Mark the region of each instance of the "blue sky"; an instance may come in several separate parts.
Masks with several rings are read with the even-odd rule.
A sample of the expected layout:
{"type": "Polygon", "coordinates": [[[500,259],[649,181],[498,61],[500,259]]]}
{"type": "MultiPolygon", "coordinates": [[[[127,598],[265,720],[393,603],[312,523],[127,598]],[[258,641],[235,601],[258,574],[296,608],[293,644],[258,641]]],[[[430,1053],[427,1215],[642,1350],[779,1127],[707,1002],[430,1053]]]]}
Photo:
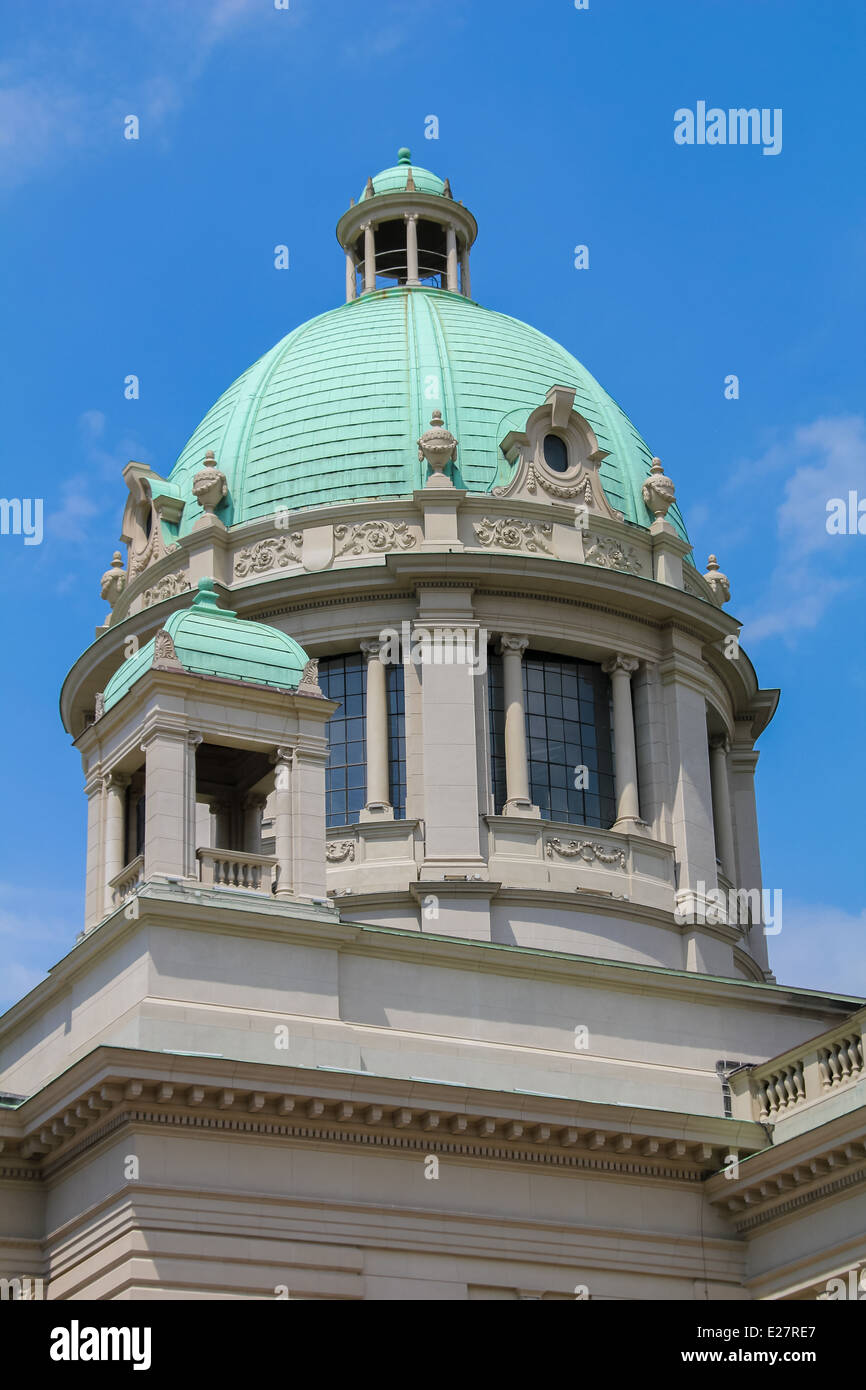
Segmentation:
{"type": "Polygon", "coordinates": [[[59,722],[56,699],[63,676],[105,615],[98,582],[116,546],[126,491],[120,469],[133,457],[166,474],[197,421],[230,381],[293,326],[343,299],[344,269],[333,226],[369,174],[392,163],[399,145],[445,177],[479,219],[472,292],[482,303],[528,320],[570,348],[619,400],[674,479],[699,564],[717,552],[763,686],[783,688],[780,710],[760,744],[759,805],[766,886],[783,890],[783,932],[770,945],[782,981],[866,993],[863,821],[866,672],[863,613],[866,536],[827,536],[826,499],[866,490],[864,374],[864,8],[853,0],[692,0],[687,4],[594,0],[581,12],[568,0],[474,2],[291,0],[287,12],[267,0],[160,0],[51,7],[19,3],[6,3],[0,23],[0,270],[3,287],[1,495],[43,497],[47,522],[42,546],[0,536],[4,621],[2,857],[0,861],[0,1004],[20,996],[67,950],[81,924],[85,818],[80,762],[59,722]],[[782,152],[767,157],[758,146],[677,146],[673,112],[697,105],[782,109],[782,152]],[[291,270],[274,270],[273,247],[290,246],[291,270]],[[127,373],[141,378],[140,400],[123,399],[127,373]],[[126,115],[140,117],[140,140],[122,139],[126,115]],[[589,270],[573,269],[575,245],[589,246],[589,270]],[[439,140],[424,140],[425,116],[439,117],[439,140]],[[737,374],[740,399],[725,400],[724,381],[737,374]]]}

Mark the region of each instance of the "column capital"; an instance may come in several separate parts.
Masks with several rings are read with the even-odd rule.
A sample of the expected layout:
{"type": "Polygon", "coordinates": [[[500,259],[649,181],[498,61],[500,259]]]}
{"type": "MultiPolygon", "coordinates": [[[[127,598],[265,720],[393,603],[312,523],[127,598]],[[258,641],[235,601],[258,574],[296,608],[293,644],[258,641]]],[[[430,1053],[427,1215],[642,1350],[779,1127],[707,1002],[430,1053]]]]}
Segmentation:
{"type": "Polygon", "coordinates": [[[640,659],[617,652],[602,663],[602,671],[608,675],[623,674],[630,677],[638,668],[640,664],[640,659]]]}
{"type": "Polygon", "coordinates": [[[360,644],[360,649],[367,661],[378,660],[383,648],[390,648],[390,643],[387,639],[376,638],[362,640],[360,644]]]}
{"type": "Polygon", "coordinates": [[[112,789],[123,790],[129,785],[131,779],[129,775],[116,771],[112,771],[102,775],[101,781],[103,789],[107,791],[112,789]]]}
{"type": "Polygon", "coordinates": [[[275,748],[270,755],[270,760],[272,764],[282,764],[291,763],[293,759],[295,751],[294,746],[286,745],[282,745],[275,748]]]}
{"type": "Polygon", "coordinates": [[[408,212],[408,211],[404,213],[404,220],[407,222],[417,222],[419,215],[417,212],[408,212]]]}
{"type": "Polygon", "coordinates": [[[251,793],[244,798],[243,805],[244,809],[255,810],[263,810],[267,802],[267,796],[262,793],[251,793]]]}
{"type": "Polygon", "coordinates": [[[727,755],[731,748],[731,744],[727,734],[714,735],[710,739],[710,748],[715,751],[720,751],[727,755]]]}
{"type": "Polygon", "coordinates": [[[515,653],[522,657],[524,651],[528,648],[530,640],[527,635],[507,633],[503,633],[499,635],[498,647],[499,654],[503,654],[506,652],[515,653]]]}

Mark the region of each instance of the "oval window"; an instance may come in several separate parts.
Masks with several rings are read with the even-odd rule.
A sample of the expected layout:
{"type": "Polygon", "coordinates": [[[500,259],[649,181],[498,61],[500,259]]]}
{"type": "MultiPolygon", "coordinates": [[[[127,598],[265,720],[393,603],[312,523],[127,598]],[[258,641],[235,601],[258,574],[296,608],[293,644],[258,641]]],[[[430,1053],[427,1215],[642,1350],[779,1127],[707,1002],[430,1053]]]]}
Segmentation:
{"type": "Polygon", "coordinates": [[[552,470],[558,472],[566,472],[569,466],[567,443],[558,436],[549,433],[543,440],[543,452],[546,465],[552,470]]]}

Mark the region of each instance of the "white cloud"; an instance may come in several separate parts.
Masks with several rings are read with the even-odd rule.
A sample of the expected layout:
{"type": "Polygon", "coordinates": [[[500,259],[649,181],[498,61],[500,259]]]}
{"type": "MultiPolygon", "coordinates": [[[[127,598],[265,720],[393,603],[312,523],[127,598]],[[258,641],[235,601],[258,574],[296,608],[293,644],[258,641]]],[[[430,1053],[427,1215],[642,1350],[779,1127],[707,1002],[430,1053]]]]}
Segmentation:
{"type": "Polygon", "coordinates": [[[844,994],[866,996],[866,907],[855,913],[832,905],[810,903],[785,897],[783,901],[782,930],[778,936],[769,938],[770,964],[780,983],[844,994]]]}
{"type": "Polygon", "coordinates": [[[738,471],[741,497],[746,479],[764,479],[786,467],[789,475],[779,487],[780,499],[776,514],[776,561],[760,605],[745,613],[743,638],[748,644],[779,635],[792,645],[798,633],[817,627],[835,599],[861,581],[851,563],[859,560],[859,574],[863,573],[866,537],[829,535],[826,528],[828,502],[834,498],[846,498],[850,489],[866,496],[866,420],[861,416],[824,417],[796,429],[787,440],[777,441],[754,463],[738,471]]]}
{"type": "Polygon", "coordinates": [[[46,38],[7,51],[0,68],[0,186],[9,189],[57,166],[74,153],[90,153],[121,144],[124,116],[138,115],[143,137],[160,131],[183,104],[187,91],[203,75],[213,49],[233,36],[241,26],[264,12],[258,0],[187,0],[180,6],[173,0],[144,5],[133,5],[120,12],[129,28],[113,36],[129,59],[120,64],[109,47],[109,32],[96,25],[69,29],[60,24],[46,38]]]}
{"type": "Polygon", "coordinates": [[[0,887],[0,958],[3,962],[0,978],[0,1009],[5,1009],[32,989],[46,975],[46,968],[39,968],[42,962],[52,965],[71,949],[82,926],[82,902],[79,894],[42,886],[32,890],[5,881],[0,887]]]}

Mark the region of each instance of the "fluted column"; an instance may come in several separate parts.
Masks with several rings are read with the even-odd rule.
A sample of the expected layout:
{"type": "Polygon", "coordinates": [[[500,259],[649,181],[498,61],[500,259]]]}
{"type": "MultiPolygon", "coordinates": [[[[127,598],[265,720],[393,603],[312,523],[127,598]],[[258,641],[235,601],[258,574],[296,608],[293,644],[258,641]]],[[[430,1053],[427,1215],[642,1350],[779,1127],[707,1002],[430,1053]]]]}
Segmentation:
{"type": "Polygon", "coordinates": [[[503,689],[505,724],[506,800],[503,814],[520,815],[540,815],[538,809],[532,806],[529,787],[522,665],[523,654],[530,642],[526,635],[501,634],[499,646],[503,664],[503,689]]]}
{"type": "Polygon", "coordinates": [[[125,866],[125,828],[126,790],[130,781],[129,777],[113,771],[104,777],[103,782],[105,797],[105,886],[104,909],[106,914],[111,912],[114,906],[111,882],[125,866]]]}
{"type": "Polygon", "coordinates": [[[617,653],[603,664],[602,670],[610,676],[612,689],[615,773],[617,816],[613,829],[623,832],[645,831],[645,827],[640,818],[637,775],[637,763],[631,687],[631,676],[638,669],[639,660],[617,653]]]}
{"type": "Polygon", "coordinates": [[[407,285],[412,286],[419,286],[419,274],[417,228],[418,219],[417,214],[406,214],[407,256],[407,285]]]}
{"type": "Polygon", "coordinates": [[[727,737],[723,735],[714,737],[710,741],[711,794],[717,856],[725,875],[733,882],[735,876],[735,854],[732,823],[730,793],[728,779],[728,754],[730,746],[727,737]]]}
{"type": "Polygon", "coordinates": [[[277,747],[273,758],[275,769],[275,789],[274,800],[275,854],[278,874],[276,892],[277,896],[291,896],[294,890],[293,875],[293,776],[294,748],[285,746],[277,747]]]}
{"type": "Polygon", "coordinates": [[[463,251],[460,257],[461,283],[461,292],[466,298],[471,298],[470,263],[470,254],[467,246],[463,251]]]}
{"type": "Polygon", "coordinates": [[[347,251],[346,258],[346,302],[353,300],[357,297],[356,269],[354,259],[351,253],[347,251]]]}
{"type": "Polygon", "coordinates": [[[364,226],[364,249],[365,253],[364,270],[364,292],[375,290],[376,284],[375,255],[375,236],[372,222],[367,222],[364,226]]]}
{"type": "Polygon", "coordinates": [[[390,802],[390,782],[389,773],[387,675],[385,666],[381,658],[384,643],[376,639],[362,642],[361,647],[367,662],[366,683],[366,804],[361,818],[393,818],[393,809],[390,802]]]}
{"type": "Polygon", "coordinates": [[[459,292],[458,271],[458,258],[456,229],[452,226],[448,226],[446,233],[447,290],[455,292],[459,292]]]}

